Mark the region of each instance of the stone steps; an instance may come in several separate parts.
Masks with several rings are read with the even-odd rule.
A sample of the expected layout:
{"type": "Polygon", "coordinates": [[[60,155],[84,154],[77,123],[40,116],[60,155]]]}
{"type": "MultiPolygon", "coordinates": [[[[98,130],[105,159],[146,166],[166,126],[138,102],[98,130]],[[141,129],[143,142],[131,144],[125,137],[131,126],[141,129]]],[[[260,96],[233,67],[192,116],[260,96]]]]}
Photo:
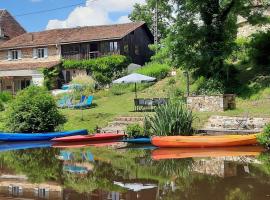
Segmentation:
{"type": "Polygon", "coordinates": [[[134,124],[138,123],[142,125],[143,125],[143,123],[144,117],[116,117],[113,122],[109,122],[107,126],[101,129],[101,132],[104,133],[125,133],[127,125],[134,124]]]}

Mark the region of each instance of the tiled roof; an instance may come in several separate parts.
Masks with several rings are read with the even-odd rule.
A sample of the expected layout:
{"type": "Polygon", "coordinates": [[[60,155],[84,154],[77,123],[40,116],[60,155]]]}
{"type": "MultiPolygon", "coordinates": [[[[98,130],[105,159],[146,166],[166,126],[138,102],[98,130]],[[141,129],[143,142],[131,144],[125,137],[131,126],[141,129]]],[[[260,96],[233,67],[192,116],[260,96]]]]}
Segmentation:
{"type": "Polygon", "coordinates": [[[48,30],[40,32],[26,33],[10,40],[0,45],[0,49],[11,48],[16,48],[30,46],[37,46],[58,44],[69,43],[81,42],[92,41],[96,41],[112,39],[120,39],[141,26],[145,24],[144,22],[132,22],[132,23],[109,25],[97,26],[90,26],[74,28],[48,30]]]}
{"type": "Polygon", "coordinates": [[[0,71],[9,70],[30,70],[42,68],[50,68],[57,65],[61,63],[61,61],[57,61],[39,62],[16,62],[10,61],[10,63],[0,63],[0,71]]]}
{"type": "Polygon", "coordinates": [[[7,10],[1,10],[0,8],[0,27],[3,31],[5,36],[7,36],[9,40],[10,39],[16,37],[22,34],[26,33],[26,32],[22,26],[15,20],[7,10]]]}

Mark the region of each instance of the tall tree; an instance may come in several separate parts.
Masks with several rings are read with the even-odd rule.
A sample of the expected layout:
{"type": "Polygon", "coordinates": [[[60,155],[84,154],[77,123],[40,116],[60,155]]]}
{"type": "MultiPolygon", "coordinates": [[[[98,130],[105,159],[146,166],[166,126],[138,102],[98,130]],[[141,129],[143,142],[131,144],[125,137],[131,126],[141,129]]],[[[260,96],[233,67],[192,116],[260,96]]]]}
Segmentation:
{"type": "Polygon", "coordinates": [[[158,25],[159,39],[161,39],[165,38],[169,31],[169,28],[173,22],[174,17],[173,16],[173,5],[171,1],[172,0],[146,0],[146,4],[135,4],[132,12],[129,16],[130,20],[135,21],[145,21],[148,26],[151,30],[153,33],[154,31],[154,13],[156,8],[156,4],[157,2],[158,14],[158,25]]]}
{"type": "Polygon", "coordinates": [[[228,69],[224,61],[231,53],[234,46],[234,42],[237,35],[237,17],[240,15],[244,17],[252,23],[266,22],[263,12],[267,7],[268,0],[257,3],[253,1],[245,0],[175,0],[177,19],[170,35],[171,41],[171,50],[174,59],[177,65],[189,70],[193,71],[195,75],[205,76],[207,78],[212,78],[218,80],[227,80],[223,77],[228,77],[228,69]]]}

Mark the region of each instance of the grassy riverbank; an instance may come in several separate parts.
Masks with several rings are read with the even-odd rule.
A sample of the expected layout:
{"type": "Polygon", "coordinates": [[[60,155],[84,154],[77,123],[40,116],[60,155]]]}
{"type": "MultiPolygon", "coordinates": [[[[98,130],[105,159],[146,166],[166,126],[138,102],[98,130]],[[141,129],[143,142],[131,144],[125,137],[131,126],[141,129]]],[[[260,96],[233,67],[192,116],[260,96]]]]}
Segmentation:
{"type": "MultiPolygon", "coordinates": [[[[67,119],[67,123],[65,123],[63,128],[64,130],[81,129],[88,129],[91,133],[95,128],[96,126],[103,127],[114,118],[118,116],[144,116],[145,113],[139,113],[133,112],[133,106],[134,92],[132,92],[132,85],[129,90],[123,89],[124,90],[122,95],[114,95],[111,89],[109,90],[104,90],[94,94],[94,105],[91,109],[81,110],[65,109],[61,110],[67,119]]],[[[194,128],[201,128],[211,115],[245,116],[246,115],[257,117],[270,117],[270,99],[265,96],[254,100],[237,98],[236,101],[237,108],[235,110],[231,110],[224,112],[217,112],[213,113],[209,112],[194,112],[197,118],[194,123],[194,128]]],[[[138,97],[166,97],[178,90],[185,92],[184,79],[177,78],[175,84],[168,84],[172,78],[167,78],[149,87],[138,92],[138,97]]],[[[4,130],[3,124],[4,118],[4,112],[0,112],[0,130],[4,130]]]]}

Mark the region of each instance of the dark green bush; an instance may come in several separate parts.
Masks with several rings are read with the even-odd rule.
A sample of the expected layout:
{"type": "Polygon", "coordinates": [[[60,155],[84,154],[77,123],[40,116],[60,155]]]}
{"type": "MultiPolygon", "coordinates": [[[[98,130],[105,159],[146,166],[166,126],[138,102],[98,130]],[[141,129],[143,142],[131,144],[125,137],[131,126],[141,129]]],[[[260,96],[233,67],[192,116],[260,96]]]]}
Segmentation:
{"type": "Polygon", "coordinates": [[[6,103],[12,99],[12,94],[10,92],[2,91],[4,92],[0,92],[0,101],[4,102],[5,103],[6,103]]]}
{"type": "Polygon", "coordinates": [[[126,131],[127,135],[133,137],[139,136],[143,134],[144,132],[143,127],[139,124],[131,124],[127,126],[126,131]]]}
{"type": "Polygon", "coordinates": [[[156,79],[160,80],[166,77],[168,74],[170,70],[170,68],[167,64],[153,63],[148,63],[148,64],[141,68],[135,71],[137,72],[137,73],[153,77],[158,78],[156,79]]]}
{"type": "Polygon", "coordinates": [[[5,110],[4,104],[0,99],[0,112],[5,110]]]}
{"type": "Polygon", "coordinates": [[[120,55],[109,55],[111,56],[100,57],[95,59],[83,60],[65,60],[63,63],[63,67],[66,69],[85,69],[92,72],[94,78],[99,84],[103,85],[111,83],[113,79],[117,78],[123,75],[123,71],[126,69],[130,62],[130,61],[126,56],[120,55]]]}
{"type": "Polygon", "coordinates": [[[266,146],[266,147],[270,147],[270,124],[266,125],[262,134],[258,135],[257,139],[260,144],[266,146]]]}
{"type": "Polygon", "coordinates": [[[66,122],[65,117],[58,111],[55,100],[48,91],[44,88],[39,87],[35,86],[30,86],[24,90],[20,91],[17,95],[15,99],[11,103],[7,111],[6,126],[10,131],[15,132],[31,133],[42,132],[52,132],[56,130],[58,126],[66,122]]]}
{"type": "Polygon", "coordinates": [[[146,116],[145,121],[145,127],[149,130],[145,130],[151,135],[157,135],[161,136],[172,135],[191,135],[193,134],[193,130],[192,125],[194,118],[192,112],[193,111],[188,110],[188,109],[184,103],[180,101],[171,101],[167,104],[163,105],[156,108],[154,113],[155,114],[146,116]]]}
{"type": "Polygon", "coordinates": [[[203,81],[200,81],[200,85],[198,85],[197,92],[198,94],[203,95],[215,95],[224,94],[225,89],[223,84],[222,81],[218,80],[219,79],[215,79],[209,78],[211,79],[205,79],[204,77],[203,81]]]}

